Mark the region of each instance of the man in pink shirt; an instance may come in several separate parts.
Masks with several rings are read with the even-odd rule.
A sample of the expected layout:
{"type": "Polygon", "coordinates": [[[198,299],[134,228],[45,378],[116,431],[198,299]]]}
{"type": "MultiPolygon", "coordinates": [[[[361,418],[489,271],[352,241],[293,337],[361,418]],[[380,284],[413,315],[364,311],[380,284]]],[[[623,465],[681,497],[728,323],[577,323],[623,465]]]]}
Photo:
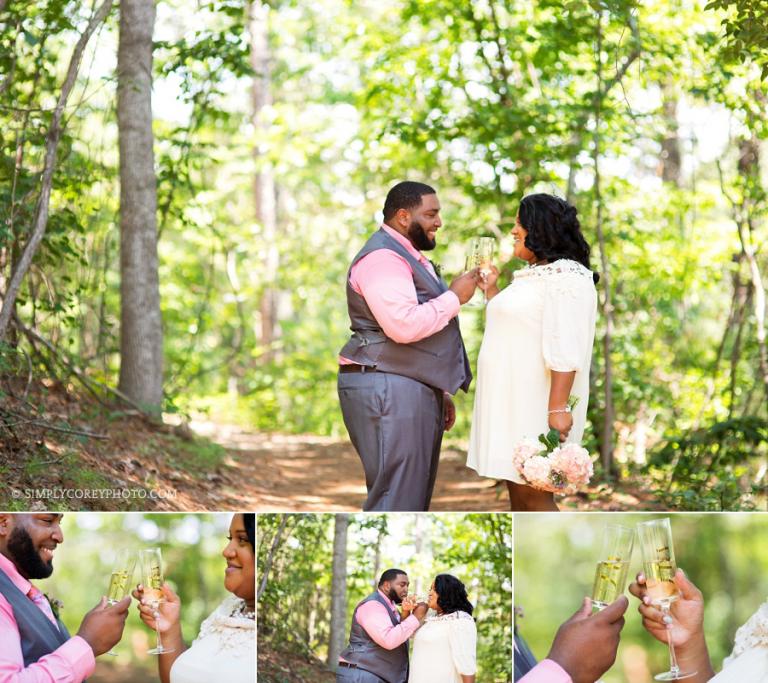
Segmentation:
{"type": "Polygon", "coordinates": [[[0,683],[80,683],[95,670],[95,657],[113,647],[121,639],[130,601],[130,596],[109,607],[105,598],[84,617],[77,635],[72,638],[44,595],[30,583],[30,579],[42,579],[52,575],[55,550],[64,539],[60,524],[62,515],[51,513],[34,514],[0,514],[0,683]]]}
{"type": "Polygon", "coordinates": [[[455,411],[450,395],[469,388],[472,376],[458,323],[459,307],[470,299],[477,284],[477,270],[457,277],[448,287],[423,253],[436,247],[435,233],[442,227],[440,202],[434,189],[420,182],[400,182],[389,191],[384,204],[384,222],[352,260],[346,283],[347,306],[353,335],[340,351],[338,389],[345,424],[363,465],[368,493],[363,509],[383,511],[427,511],[434,486],[443,432],[454,425],[455,411]]]}
{"type": "Polygon", "coordinates": [[[353,614],[348,647],[341,652],[336,677],[337,683],[407,683],[409,659],[407,642],[423,621],[428,608],[426,603],[417,603],[411,612],[410,602],[403,608],[402,617],[395,606],[402,605],[408,594],[409,578],[401,569],[390,568],[383,572],[378,585],[378,590],[367,597],[357,605],[353,614]]]}
{"type": "Polygon", "coordinates": [[[604,609],[593,614],[591,600],[586,597],[578,611],[559,628],[546,659],[536,664],[527,646],[515,631],[514,641],[515,673],[515,683],[595,683],[615,662],[620,636],[624,623],[624,614],[628,606],[628,599],[623,595],[613,603],[604,609]]]}

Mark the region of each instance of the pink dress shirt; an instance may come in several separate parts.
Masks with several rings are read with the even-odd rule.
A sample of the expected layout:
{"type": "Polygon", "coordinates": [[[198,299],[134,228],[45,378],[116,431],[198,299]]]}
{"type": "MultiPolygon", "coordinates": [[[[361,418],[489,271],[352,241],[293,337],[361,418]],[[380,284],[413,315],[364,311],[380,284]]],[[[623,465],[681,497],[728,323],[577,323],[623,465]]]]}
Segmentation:
{"type": "MultiPolygon", "coordinates": [[[[18,628],[11,606],[5,596],[0,595],[0,683],[79,683],[92,674],[95,668],[95,658],[91,647],[80,636],[74,636],[64,644],[25,669],[18,628]]],[[[14,564],[0,552],[0,568],[23,594],[29,595],[32,584],[19,574],[14,564]]],[[[36,603],[49,620],[55,623],[53,616],[41,604],[36,603]]]]}
{"type": "MultiPolygon", "coordinates": [[[[410,615],[398,625],[393,625],[389,614],[382,604],[374,600],[370,600],[357,609],[356,616],[357,621],[375,643],[385,649],[390,650],[394,649],[407,641],[419,627],[420,622],[414,615],[410,615]]],[[[379,594],[383,597],[392,611],[397,612],[395,604],[379,589],[379,594]]],[[[342,657],[340,661],[345,661],[342,657]]]]}
{"type": "MultiPolygon", "coordinates": [[[[412,277],[412,268],[406,259],[394,251],[387,249],[379,249],[365,256],[351,268],[349,280],[352,289],[363,297],[386,336],[398,343],[412,343],[433,335],[445,327],[451,319],[459,315],[460,303],[458,297],[450,290],[427,302],[419,305],[412,277]]],[[[412,245],[408,239],[386,224],[382,224],[381,228],[397,241],[437,279],[434,269],[427,259],[412,245]]],[[[340,364],[349,364],[350,360],[339,357],[340,364]]]]}
{"type": "Polygon", "coordinates": [[[572,683],[572,679],[568,673],[558,664],[552,660],[546,659],[539,663],[517,682],[520,683],[572,683]]]}

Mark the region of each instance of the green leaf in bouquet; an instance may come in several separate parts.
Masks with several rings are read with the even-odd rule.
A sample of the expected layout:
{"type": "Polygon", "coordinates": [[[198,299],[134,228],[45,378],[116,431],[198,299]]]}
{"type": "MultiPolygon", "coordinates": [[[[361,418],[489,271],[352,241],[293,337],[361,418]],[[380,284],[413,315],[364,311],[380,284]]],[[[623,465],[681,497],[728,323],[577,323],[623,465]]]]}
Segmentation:
{"type": "Polygon", "coordinates": [[[541,443],[545,445],[548,453],[552,452],[560,443],[560,435],[559,431],[553,428],[545,435],[541,434],[538,439],[541,443]]]}

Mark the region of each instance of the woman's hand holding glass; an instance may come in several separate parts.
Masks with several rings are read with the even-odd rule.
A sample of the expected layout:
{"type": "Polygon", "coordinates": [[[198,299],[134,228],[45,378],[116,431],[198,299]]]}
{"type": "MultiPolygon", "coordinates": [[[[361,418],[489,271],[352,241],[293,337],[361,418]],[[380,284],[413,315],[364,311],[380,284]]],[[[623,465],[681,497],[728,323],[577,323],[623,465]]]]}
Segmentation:
{"type": "Polygon", "coordinates": [[[140,583],[131,595],[139,602],[138,608],[141,620],[150,628],[160,632],[163,636],[180,627],[180,620],[181,602],[179,597],[170,587],[167,583],[163,583],[161,588],[164,598],[158,605],[153,605],[144,596],[144,587],[140,583]]]}
{"type": "Polygon", "coordinates": [[[698,683],[710,680],[714,675],[703,628],[704,614],[704,600],[701,592],[679,568],[672,579],[679,592],[679,597],[670,605],[670,613],[673,621],[654,605],[647,591],[645,575],[641,572],[630,586],[629,591],[642,602],[638,609],[643,619],[643,625],[648,632],[662,643],[667,644],[670,636],[677,651],[678,662],[683,667],[697,672],[688,679],[691,683],[698,683]],[[673,622],[675,628],[669,628],[673,622]]]}
{"type": "Polygon", "coordinates": [[[417,603],[417,598],[415,594],[413,595],[409,595],[405,598],[403,600],[401,604],[401,618],[404,619],[412,613],[417,603]]]}
{"type": "Polygon", "coordinates": [[[643,618],[643,625],[649,633],[666,645],[671,631],[673,645],[681,650],[690,645],[698,638],[703,638],[704,603],[702,594],[694,584],[690,582],[682,571],[678,569],[673,580],[680,592],[680,597],[671,604],[670,609],[676,628],[669,630],[668,625],[671,621],[658,607],[653,605],[651,598],[647,594],[645,575],[641,572],[630,586],[630,593],[642,601],[638,610],[643,618]]]}
{"type": "Polygon", "coordinates": [[[486,301],[488,301],[498,294],[500,290],[497,285],[497,281],[499,276],[499,271],[497,267],[492,264],[482,271],[477,283],[478,288],[484,292],[486,301]]]}

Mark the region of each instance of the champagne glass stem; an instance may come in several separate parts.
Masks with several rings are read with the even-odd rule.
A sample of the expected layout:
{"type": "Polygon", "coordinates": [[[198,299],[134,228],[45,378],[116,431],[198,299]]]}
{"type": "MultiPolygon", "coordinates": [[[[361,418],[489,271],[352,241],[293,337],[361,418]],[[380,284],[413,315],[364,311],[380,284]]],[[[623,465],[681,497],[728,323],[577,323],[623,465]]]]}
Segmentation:
{"type": "Polygon", "coordinates": [[[156,625],[157,645],[157,649],[160,653],[164,649],[162,645],[160,632],[159,629],[159,616],[160,618],[159,612],[155,612],[154,616],[156,625]]]}
{"type": "MultiPolygon", "coordinates": [[[[670,665],[670,672],[676,676],[681,672],[677,662],[675,649],[672,636],[673,622],[669,622],[667,629],[667,635],[669,651],[670,665]]],[[[662,609],[664,615],[671,618],[670,609],[669,605],[665,604],[662,609]]]]}

